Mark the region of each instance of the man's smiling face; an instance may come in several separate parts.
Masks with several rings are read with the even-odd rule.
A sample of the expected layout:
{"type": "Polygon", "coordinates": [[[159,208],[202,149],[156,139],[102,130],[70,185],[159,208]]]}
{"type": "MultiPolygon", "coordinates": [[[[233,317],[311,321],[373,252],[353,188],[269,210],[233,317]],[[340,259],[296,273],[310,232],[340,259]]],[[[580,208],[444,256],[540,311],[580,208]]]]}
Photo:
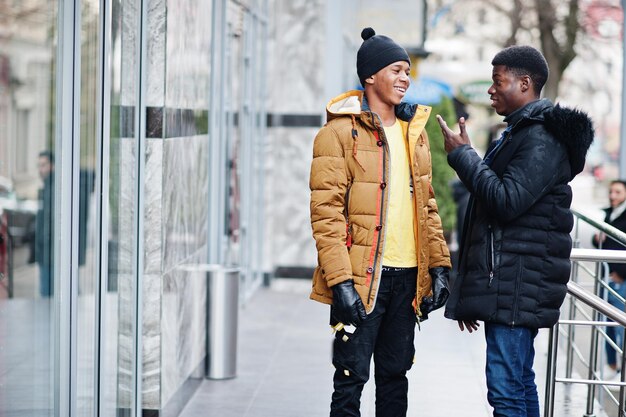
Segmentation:
{"type": "Polygon", "coordinates": [[[396,106],[400,104],[410,84],[410,66],[408,62],[404,61],[397,61],[383,68],[371,77],[374,80],[373,87],[374,92],[382,102],[391,105],[396,106]]]}
{"type": "Polygon", "coordinates": [[[488,93],[492,102],[491,105],[499,115],[506,116],[521,107],[525,104],[523,91],[524,79],[517,75],[507,67],[503,65],[494,65],[492,73],[492,78],[493,82],[488,91],[488,93]]]}

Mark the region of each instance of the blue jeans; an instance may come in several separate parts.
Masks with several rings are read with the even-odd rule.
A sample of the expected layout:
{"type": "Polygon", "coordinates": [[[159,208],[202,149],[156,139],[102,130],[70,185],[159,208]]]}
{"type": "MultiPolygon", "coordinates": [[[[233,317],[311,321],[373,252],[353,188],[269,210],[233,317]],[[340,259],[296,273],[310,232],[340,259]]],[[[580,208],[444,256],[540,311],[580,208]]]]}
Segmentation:
{"type": "Polygon", "coordinates": [[[537,334],[537,330],[523,327],[513,327],[506,325],[491,323],[485,323],[485,333],[487,345],[486,354],[486,374],[488,393],[488,401],[494,409],[493,417],[540,417],[537,390],[533,368],[534,354],[534,340],[537,334]]]}
{"type": "MultiPolygon", "coordinates": [[[[607,327],[606,330],[607,336],[619,346],[622,346],[622,342],[624,337],[624,327],[607,327]]],[[[607,342],[605,344],[607,356],[607,363],[610,365],[620,367],[622,362],[618,363],[616,350],[607,342]]],[[[608,285],[622,297],[626,298],[626,283],[617,283],[611,280],[608,285]]],[[[623,311],[624,311],[624,303],[619,300],[616,296],[609,292],[607,299],[610,304],[623,311]]],[[[611,321],[609,318],[607,321],[611,321]]]]}
{"type": "MultiPolygon", "coordinates": [[[[607,336],[618,346],[622,346],[624,335],[624,328],[620,327],[607,327],[606,330],[607,336]]],[[[605,344],[607,356],[607,365],[615,366],[619,369],[621,366],[621,359],[619,364],[617,358],[617,352],[607,341],[605,344]]],[[[613,320],[607,319],[608,322],[613,320]]]]}

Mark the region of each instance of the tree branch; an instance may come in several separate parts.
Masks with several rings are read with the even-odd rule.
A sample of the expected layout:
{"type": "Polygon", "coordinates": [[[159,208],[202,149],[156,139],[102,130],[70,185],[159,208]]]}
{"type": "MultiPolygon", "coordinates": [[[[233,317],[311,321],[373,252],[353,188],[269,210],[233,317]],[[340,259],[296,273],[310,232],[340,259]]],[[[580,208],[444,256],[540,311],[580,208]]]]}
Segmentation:
{"type": "Polygon", "coordinates": [[[579,11],[579,0],[571,0],[569,6],[569,12],[564,21],[566,37],[565,44],[562,48],[561,61],[561,71],[564,71],[571,62],[576,56],[574,48],[580,28],[579,11]]]}
{"type": "Polygon", "coordinates": [[[511,46],[516,44],[517,34],[521,28],[523,28],[521,19],[523,7],[522,0],[514,0],[513,8],[507,13],[511,23],[511,32],[509,38],[505,42],[505,47],[511,46]]]}

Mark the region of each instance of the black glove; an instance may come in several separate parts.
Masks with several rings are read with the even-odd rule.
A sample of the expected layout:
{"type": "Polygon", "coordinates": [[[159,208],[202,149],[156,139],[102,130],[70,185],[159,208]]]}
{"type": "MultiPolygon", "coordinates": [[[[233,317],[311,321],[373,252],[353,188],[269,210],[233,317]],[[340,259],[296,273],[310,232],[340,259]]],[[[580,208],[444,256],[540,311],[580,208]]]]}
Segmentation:
{"type": "Polygon", "coordinates": [[[355,288],[352,280],[348,280],[331,287],[333,292],[333,301],[331,313],[336,320],[346,325],[352,325],[357,326],[367,317],[365,309],[360,297],[355,288]]]}
{"type": "Polygon", "coordinates": [[[420,310],[422,314],[421,321],[426,320],[429,313],[444,306],[450,294],[448,286],[450,269],[446,267],[436,267],[428,269],[432,280],[432,291],[433,295],[428,297],[424,297],[420,305],[420,310]]]}

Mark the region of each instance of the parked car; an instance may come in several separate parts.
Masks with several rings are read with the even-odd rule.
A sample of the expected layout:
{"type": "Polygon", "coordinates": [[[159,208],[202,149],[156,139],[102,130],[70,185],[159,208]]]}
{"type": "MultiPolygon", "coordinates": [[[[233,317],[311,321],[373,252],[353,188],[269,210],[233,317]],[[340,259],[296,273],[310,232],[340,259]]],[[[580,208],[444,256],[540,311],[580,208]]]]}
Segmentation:
{"type": "Polygon", "coordinates": [[[13,188],[13,185],[10,179],[0,176],[0,212],[5,213],[8,229],[8,233],[11,239],[12,244],[16,246],[23,244],[30,241],[34,238],[36,226],[37,201],[18,198],[13,188]]]}

